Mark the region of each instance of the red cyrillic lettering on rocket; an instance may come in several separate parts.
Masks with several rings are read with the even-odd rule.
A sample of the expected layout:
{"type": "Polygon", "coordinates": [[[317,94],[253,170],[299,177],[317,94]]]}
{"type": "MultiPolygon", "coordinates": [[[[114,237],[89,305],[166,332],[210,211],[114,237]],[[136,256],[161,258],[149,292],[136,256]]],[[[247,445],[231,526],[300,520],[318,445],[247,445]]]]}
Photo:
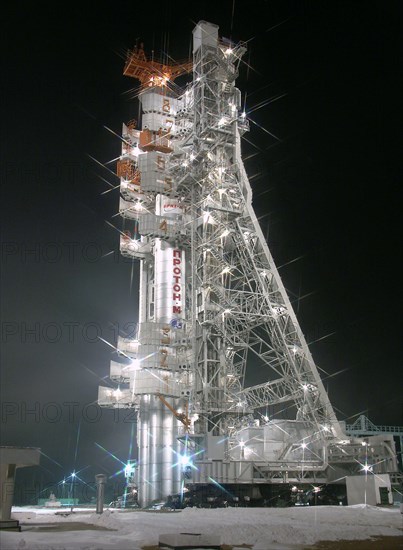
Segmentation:
{"type": "Polygon", "coordinates": [[[172,301],[173,299],[172,310],[173,314],[180,314],[182,311],[181,307],[178,303],[178,301],[180,305],[181,299],[181,289],[182,265],[182,251],[178,249],[173,249],[173,278],[172,301]]]}

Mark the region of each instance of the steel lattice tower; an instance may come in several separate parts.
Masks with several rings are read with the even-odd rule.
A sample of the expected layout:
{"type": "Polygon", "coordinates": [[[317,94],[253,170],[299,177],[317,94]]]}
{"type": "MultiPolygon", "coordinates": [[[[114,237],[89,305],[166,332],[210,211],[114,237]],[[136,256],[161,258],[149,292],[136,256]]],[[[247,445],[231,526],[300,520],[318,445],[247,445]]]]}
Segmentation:
{"type": "Polygon", "coordinates": [[[253,483],[335,479],[341,468],[362,456],[361,441],[348,439],[338,422],[252,207],[252,192],[241,158],[241,135],[249,129],[247,119],[241,111],[241,94],[235,86],[239,63],[246,50],[244,43],[234,44],[219,39],[217,26],[201,21],[193,31],[193,63],[165,64],[147,60],[142,48],[129,52],[124,74],[141,80],[142,131],[133,124],[123,125],[123,146],[118,168],[121,184],[120,214],[131,223],[135,232],[122,234],[120,244],[122,254],[140,260],[140,300],[137,338],[119,338],[117,349],[131,362],[111,364],[111,379],[119,383],[117,391],[100,386],[98,403],[103,406],[134,407],[138,410],[138,456],[137,483],[141,505],[180,491],[184,478],[187,484],[210,483],[253,483]],[[257,386],[245,387],[247,357],[255,357],[255,368],[265,369],[267,381],[257,386]],[[184,91],[176,92],[173,79],[193,68],[193,79],[184,91]],[[252,412],[270,405],[274,417],[256,421],[252,412]],[[295,420],[281,420],[280,410],[287,406],[295,420]],[[333,462],[333,474],[329,474],[329,462],[333,462]]]}

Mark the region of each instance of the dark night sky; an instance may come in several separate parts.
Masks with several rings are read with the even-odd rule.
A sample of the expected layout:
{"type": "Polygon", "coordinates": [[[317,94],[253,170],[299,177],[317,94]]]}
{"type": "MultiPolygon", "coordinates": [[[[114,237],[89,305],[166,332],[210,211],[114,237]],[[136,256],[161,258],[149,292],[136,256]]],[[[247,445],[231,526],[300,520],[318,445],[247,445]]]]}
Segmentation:
{"type": "Polygon", "coordinates": [[[244,146],[246,166],[256,198],[255,207],[278,267],[300,257],[279,270],[292,298],[314,293],[294,303],[308,343],[334,333],[310,347],[316,363],[330,374],[346,369],[342,374],[324,380],[340,419],[352,420],[363,411],[377,424],[402,424],[400,325],[400,234],[398,190],[398,134],[400,114],[399,38],[400,3],[391,1],[236,1],[232,20],[233,0],[200,3],[194,8],[190,2],[148,3],[113,1],[101,10],[98,2],[74,2],[69,4],[20,2],[9,5],[3,17],[3,94],[1,179],[2,263],[2,389],[2,444],[38,446],[61,465],[42,457],[44,478],[58,480],[75,468],[91,479],[95,470],[112,473],[122,467],[96,446],[95,441],[124,460],[128,457],[132,421],[114,418],[109,410],[92,423],[96,409],[86,406],[96,400],[99,379],[108,375],[112,349],[96,338],[97,331],[111,343],[137,317],[136,266],[131,286],[132,265],[118,257],[118,234],[104,220],[118,226],[118,190],[101,195],[108,187],[98,175],[117,185],[117,179],[94,163],[87,154],[105,162],[119,156],[120,143],[103,125],[119,133],[122,122],[137,116],[137,106],[127,93],[136,83],[122,76],[123,54],[140,37],[148,51],[168,45],[169,54],[177,60],[188,56],[193,25],[202,18],[220,25],[220,35],[250,42],[248,52],[238,82],[251,118],[282,141],[276,140],[253,123],[244,146]],[[24,412],[39,403],[39,418],[24,412]],[[74,418],[69,417],[67,403],[76,402],[74,418]],[[253,111],[262,101],[285,96],[253,111]],[[36,326],[38,336],[26,332],[36,326]]]}

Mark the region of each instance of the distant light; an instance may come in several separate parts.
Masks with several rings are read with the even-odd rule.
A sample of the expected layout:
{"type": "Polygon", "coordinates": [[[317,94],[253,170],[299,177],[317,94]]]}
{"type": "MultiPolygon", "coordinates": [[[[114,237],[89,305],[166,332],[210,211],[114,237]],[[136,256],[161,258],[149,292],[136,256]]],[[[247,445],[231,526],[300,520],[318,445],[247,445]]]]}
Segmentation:
{"type": "Polygon", "coordinates": [[[245,442],[244,441],[240,441],[239,444],[242,449],[245,445],[245,442]]]}
{"type": "Polygon", "coordinates": [[[372,465],[369,465],[367,464],[363,466],[363,471],[368,472],[372,471],[372,465]]]}
{"type": "Polygon", "coordinates": [[[302,387],[304,391],[307,391],[308,389],[308,385],[307,384],[303,384],[302,387]]]}
{"type": "Polygon", "coordinates": [[[143,208],[142,204],[139,201],[135,203],[134,208],[136,211],[140,211],[144,209],[143,208]]]}
{"type": "Polygon", "coordinates": [[[185,160],[182,164],[183,167],[187,167],[188,166],[188,162],[185,160]]]}
{"type": "Polygon", "coordinates": [[[266,415],[264,415],[263,418],[265,422],[268,422],[269,421],[269,417],[266,415]]]}
{"type": "Polygon", "coordinates": [[[227,48],[224,53],[227,55],[229,55],[233,53],[233,50],[231,48],[227,48]]]}
{"type": "Polygon", "coordinates": [[[301,445],[302,449],[304,449],[308,446],[307,445],[306,443],[302,443],[301,445]]]}
{"type": "Polygon", "coordinates": [[[297,486],[293,486],[291,489],[292,492],[297,492],[298,490],[297,486]]]}
{"type": "Polygon", "coordinates": [[[224,274],[229,273],[231,268],[227,266],[227,267],[224,268],[221,273],[224,274]]]}
{"type": "Polygon", "coordinates": [[[72,478],[75,478],[76,477],[76,473],[74,471],[71,475],[72,478]]]}
{"type": "Polygon", "coordinates": [[[192,162],[195,158],[196,158],[194,154],[192,152],[189,157],[192,162]]]}
{"type": "Polygon", "coordinates": [[[364,440],[363,442],[362,440],[361,445],[365,447],[366,445],[367,447],[367,444],[364,440]]]}
{"type": "Polygon", "coordinates": [[[218,126],[220,126],[224,125],[226,121],[225,117],[222,117],[218,122],[218,126]]]}
{"type": "Polygon", "coordinates": [[[243,403],[242,402],[238,402],[236,406],[240,408],[243,407],[243,403]]]}
{"type": "Polygon", "coordinates": [[[62,484],[65,484],[66,483],[64,479],[62,482],[62,484]]]}
{"type": "Polygon", "coordinates": [[[246,117],[246,113],[244,110],[241,115],[242,118],[245,118],[246,117]]]}

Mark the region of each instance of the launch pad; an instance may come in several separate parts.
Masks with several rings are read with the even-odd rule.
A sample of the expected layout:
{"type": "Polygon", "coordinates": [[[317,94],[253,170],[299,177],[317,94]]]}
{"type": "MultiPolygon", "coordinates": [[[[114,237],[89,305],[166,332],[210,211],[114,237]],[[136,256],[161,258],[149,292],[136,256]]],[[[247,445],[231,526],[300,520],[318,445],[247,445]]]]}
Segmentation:
{"type": "Polygon", "coordinates": [[[118,388],[99,387],[99,406],[137,409],[137,430],[138,460],[134,482],[141,506],[195,486],[213,485],[220,488],[230,485],[250,487],[291,484],[325,484],[339,482],[352,473],[385,473],[397,471],[393,437],[385,434],[363,438],[347,436],[335,414],[255,214],[251,187],[242,161],[241,136],[249,130],[247,116],[241,105],[241,92],[234,86],[239,66],[247,45],[220,39],[217,26],[201,20],[193,30],[193,61],[173,64],[149,62],[141,48],[129,52],[124,74],[140,80],[141,125],[122,124],[122,153],[117,167],[121,193],[119,211],[126,224],[119,241],[122,255],[140,261],[138,329],[135,338],[120,336],[117,343],[120,359],[111,363],[110,377],[118,388]],[[266,382],[248,388],[245,383],[247,368],[261,369],[266,382]],[[172,80],[192,69],[192,79],[181,91],[172,80]]]}

